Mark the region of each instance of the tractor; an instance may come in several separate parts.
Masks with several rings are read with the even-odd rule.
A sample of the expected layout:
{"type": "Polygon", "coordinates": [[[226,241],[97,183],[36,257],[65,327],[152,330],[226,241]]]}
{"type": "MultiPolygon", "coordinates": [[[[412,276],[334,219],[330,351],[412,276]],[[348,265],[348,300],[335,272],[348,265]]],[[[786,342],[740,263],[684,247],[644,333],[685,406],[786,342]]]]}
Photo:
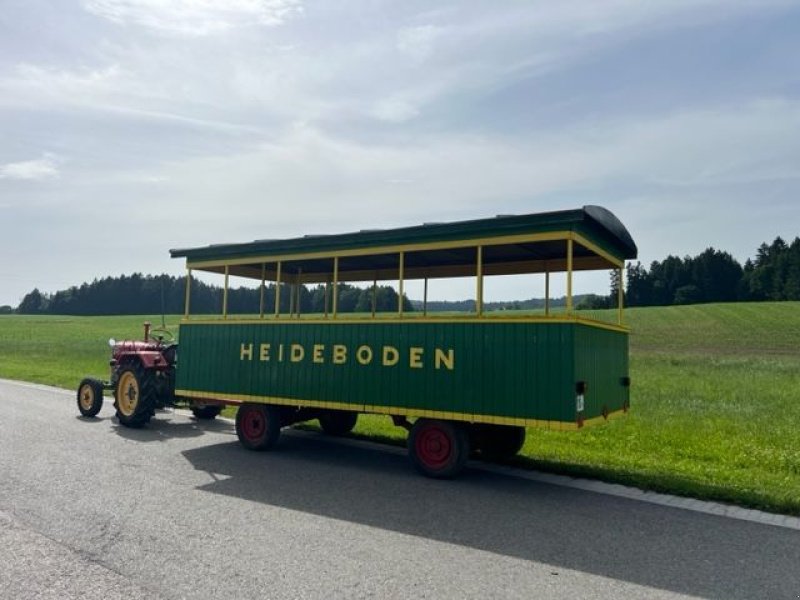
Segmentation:
{"type": "MultiPolygon", "coordinates": [[[[153,329],[150,322],[144,322],[144,341],[122,341],[108,340],[111,348],[110,371],[110,382],[87,377],[80,382],[77,392],[78,409],[83,416],[95,417],[102,408],[104,391],[109,390],[113,392],[116,415],[120,424],[127,427],[138,428],[149,422],[156,410],[176,405],[175,386],[175,375],[178,345],[172,333],[163,327],[153,329]]],[[[188,405],[197,419],[213,419],[220,413],[222,405],[194,403],[188,405]]]]}

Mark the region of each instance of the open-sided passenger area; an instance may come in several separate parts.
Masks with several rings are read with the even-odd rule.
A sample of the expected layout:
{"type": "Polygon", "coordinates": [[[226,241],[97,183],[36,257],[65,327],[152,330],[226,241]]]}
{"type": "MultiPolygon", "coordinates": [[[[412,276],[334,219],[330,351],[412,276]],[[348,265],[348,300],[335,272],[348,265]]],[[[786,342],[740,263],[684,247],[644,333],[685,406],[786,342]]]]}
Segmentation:
{"type": "Polygon", "coordinates": [[[629,408],[628,331],[623,322],[622,274],[626,259],[636,257],[636,247],[624,226],[611,213],[597,206],[575,210],[353,233],[220,245],[171,252],[187,261],[185,313],[180,332],[180,363],[175,382],[175,395],[201,405],[238,404],[236,432],[245,447],[256,450],[273,447],[283,426],[318,418],[323,431],[337,435],[352,430],[359,413],[389,414],[396,424],[409,430],[409,453],[415,467],[427,476],[447,477],[457,474],[471,452],[486,458],[512,456],[522,447],[528,426],[571,431],[621,415],[629,408]],[[192,273],[211,273],[223,279],[221,310],[214,316],[192,312],[192,273]],[[516,307],[487,301],[499,281],[519,298],[533,298],[534,305],[516,307]],[[593,297],[583,293],[582,276],[600,272],[614,292],[593,297]],[[439,293],[450,285],[469,296],[452,304],[430,299],[432,286],[439,293]]]}

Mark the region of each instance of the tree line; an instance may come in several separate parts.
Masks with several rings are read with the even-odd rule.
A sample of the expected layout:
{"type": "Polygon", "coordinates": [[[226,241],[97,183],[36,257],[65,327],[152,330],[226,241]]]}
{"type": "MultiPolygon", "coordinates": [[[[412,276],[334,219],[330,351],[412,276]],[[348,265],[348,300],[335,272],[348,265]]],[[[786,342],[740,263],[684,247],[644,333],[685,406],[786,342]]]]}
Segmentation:
{"type": "MultiPolygon", "coordinates": [[[[184,310],[186,278],[163,274],[156,276],[136,274],[108,277],[50,294],[43,293],[36,289],[27,294],[16,309],[18,314],[102,315],[155,314],[182,314],[184,310]]],[[[223,289],[193,278],[191,283],[190,314],[221,314],[223,305],[223,289]]],[[[337,312],[372,312],[373,291],[345,284],[338,284],[337,312]]],[[[259,314],[261,307],[261,292],[259,288],[233,287],[228,290],[227,309],[230,314],[259,314]]],[[[324,285],[310,287],[302,285],[297,288],[295,299],[300,313],[324,313],[326,306],[326,290],[324,285]]],[[[398,293],[390,286],[378,286],[375,291],[375,312],[398,311],[398,293]]],[[[280,307],[282,313],[287,313],[292,305],[293,286],[283,284],[280,288],[280,307]]],[[[267,284],[264,293],[264,312],[271,315],[275,309],[275,285],[267,284]]],[[[406,311],[414,311],[412,303],[404,296],[403,304],[406,311]]],[[[332,303],[329,290],[327,306],[331,311],[332,303]]]]}
{"type": "Polygon", "coordinates": [[[655,306],[737,301],[800,300],[800,237],[788,244],[779,236],[770,244],[764,243],[758,248],[755,259],[748,259],[742,267],[729,253],[710,248],[694,257],[683,257],[669,256],[662,261],[653,261],[648,269],[639,263],[628,265],[626,271],[626,303],[631,306],[655,306]]]}
{"type": "MultiPolygon", "coordinates": [[[[654,306],[737,301],[800,300],[800,238],[796,238],[790,245],[778,236],[771,244],[761,244],[754,259],[748,259],[743,266],[728,253],[711,248],[693,257],[668,256],[663,261],[653,261],[648,268],[638,262],[627,266],[624,296],[627,306],[654,306]]],[[[128,276],[108,277],[50,294],[43,293],[36,289],[26,295],[15,311],[21,314],[109,315],[130,314],[181,314],[184,310],[185,276],[177,277],[166,275],[151,276],[136,273],[128,276]]],[[[191,288],[191,314],[218,314],[222,313],[223,289],[193,278],[191,288]]],[[[373,299],[372,289],[339,284],[337,311],[342,312],[371,312],[373,299]]],[[[261,292],[256,288],[239,287],[228,289],[228,311],[233,314],[254,314],[260,311],[261,292]]],[[[323,313],[325,309],[325,286],[310,287],[303,285],[298,288],[296,299],[301,313],[323,313]]],[[[616,307],[620,282],[616,272],[612,272],[611,292],[608,296],[590,295],[575,298],[576,307],[585,309],[616,307]]],[[[376,312],[397,311],[398,293],[390,286],[378,286],[375,293],[376,312]]],[[[487,310],[541,308],[545,303],[541,298],[520,301],[498,302],[485,306],[487,310]]],[[[474,310],[474,299],[458,302],[428,302],[428,310],[474,310]]],[[[264,311],[269,314],[274,313],[275,291],[274,284],[268,284],[264,296],[264,311]]],[[[280,291],[281,312],[289,312],[292,286],[282,285],[280,291]]],[[[403,297],[404,311],[422,310],[422,302],[403,297]]],[[[11,306],[0,307],[0,313],[14,312],[11,306]]],[[[552,299],[551,305],[557,306],[563,299],[552,299]]]]}

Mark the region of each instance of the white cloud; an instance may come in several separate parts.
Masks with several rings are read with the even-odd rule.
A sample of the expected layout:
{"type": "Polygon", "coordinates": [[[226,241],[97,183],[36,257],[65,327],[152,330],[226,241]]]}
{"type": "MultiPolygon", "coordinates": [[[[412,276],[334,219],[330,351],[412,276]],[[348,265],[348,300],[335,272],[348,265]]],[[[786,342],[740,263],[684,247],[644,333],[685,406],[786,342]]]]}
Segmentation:
{"type": "Polygon", "coordinates": [[[0,180],[4,179],[27,180],[38,180],[51,178],[59,176],[59,171],[57,163],[57,156],[46,152],[40,159],[8,163],[0,166],[0,180]]]}
{"type": "Polygon", "coordinates": [[[433,53],[435,40],[443,32],[443,28],[432,25],[425,25],[421,26],[405,28],[398,31],[397,38],[397,48],[403,53],[420,62],[428,57],[433,53]]]}
{"type": "Polygon", "coordinates": [[[195,36],[202,36],[223,33],[231,29],[254,25],[271,26],[280,25],[293,15],[302,12],[300,0],[97,0],[84,0],[83,5],[85,9],[92,13],[120,24],[133,24],[162,33],[195,36]]]}

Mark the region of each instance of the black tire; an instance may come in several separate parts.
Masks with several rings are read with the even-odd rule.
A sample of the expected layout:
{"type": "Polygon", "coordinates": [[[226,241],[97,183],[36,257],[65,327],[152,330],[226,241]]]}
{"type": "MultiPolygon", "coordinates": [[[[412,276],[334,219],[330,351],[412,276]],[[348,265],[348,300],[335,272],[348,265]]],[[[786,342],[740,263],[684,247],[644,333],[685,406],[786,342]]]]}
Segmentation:
{"type": "Polygon", "coordinates": [[[214,420],[220,413],[223,407],[214,405],[202,405],[200,406],[193,406],[191,410],[195,418],[199,420],[214,420]]]}
{"type": "Polygon", "coordinates": [[[469,451],[469,437],[466,429],[462,424],[454,422],[421,418],[414,423],[408,438],[408,446],[409,456],[414,467],[423,475],[434,478],[452,478],[459,474],[463,469],[467,460],[469,451]]]}
{"type": "Polygon", "coordinates": [[[482,458],[492,461],[506,459],[513,457],[520,451],[525,442],[526,432],[525,427],[494,425],[485,424],[476,426],[474,433],[475,444],[482,458]]]}
{"type": "Polygon", "coordinates": [[[358,413],[350,411],[334,410],[325,410],[318,418],[321,428],[326,434],[336,436],[344,435],[352,431],[356,424],[358,417],[358,413]]]}
{"type": "Polygon", "coordinates": [[[100,412],[103,402],[103,384],[98,380],[90,378],[85,378],[80,383],[77,390],[77,403],[79,411],[84,417],[94,417],[100,412]]]}
{"type": "Polygon", "coordinates": [[[247,449],[258,451],[270,449],[276,444],[280,436],[281,427],[280,412],[277,406],[258,404],[243,404],[237,409],[236,422],[236,433],[241,444],[247,449]]]}
{"type": "Polygon", "coordinates": [[[156,399],[157,395],[154,372],[146,369],[139,365],[127,365],[120,369],[115,390],[115,399],[116,415],[121,425],[132,428],[139,428],[147,423],[155,412],[156,399]]]}

